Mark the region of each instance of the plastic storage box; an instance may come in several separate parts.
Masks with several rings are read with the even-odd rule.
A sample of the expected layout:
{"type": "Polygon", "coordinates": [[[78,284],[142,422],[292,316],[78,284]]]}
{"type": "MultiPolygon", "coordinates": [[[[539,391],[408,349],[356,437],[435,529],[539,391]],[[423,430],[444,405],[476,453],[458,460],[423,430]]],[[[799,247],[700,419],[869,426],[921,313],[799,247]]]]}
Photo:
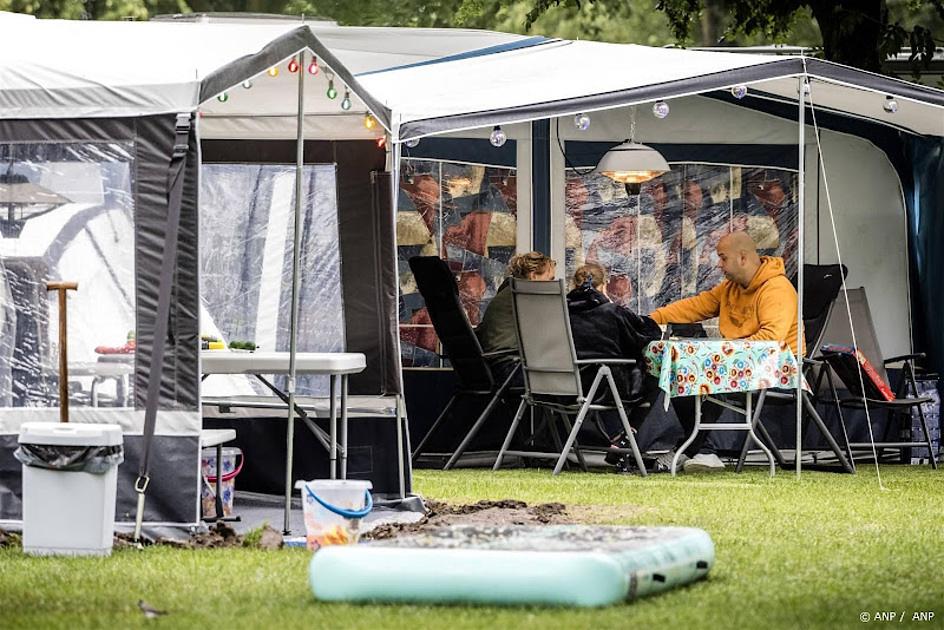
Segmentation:
{"type": "Polygon", "coordinates": [[[123,439],[120,425],[105,424],[28,422],[21,426],[17,457],[23,464],[23,548],[26,553],[36,555],[66,554],[71,555],[110,555],[113,543],[117,482],[117,467],[123,459],[122,447],[123,439]]]}

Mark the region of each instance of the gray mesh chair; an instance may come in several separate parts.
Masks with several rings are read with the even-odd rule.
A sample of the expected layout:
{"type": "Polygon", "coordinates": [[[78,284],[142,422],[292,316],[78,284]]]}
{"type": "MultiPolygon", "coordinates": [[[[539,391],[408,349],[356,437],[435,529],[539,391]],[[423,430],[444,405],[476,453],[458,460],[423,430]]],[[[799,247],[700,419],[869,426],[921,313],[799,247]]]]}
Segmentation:
{"type": "MultiPolygon", "coordinates": [[[[575,449],[577,435],[589,412],[616,410],[632,448],[620,450],[632,453],[642,476],[646,476],[646,470],[609,365],[634,365],[634,359],[577,359],[571,330],[564,281],[534,281],[511,279],[513,311],[518,335],[519,350],[525,385],[525,392],[494,465],[497,471],[506,455],[534,458],[557,459],[554,475],[560,472],[573,449],[581,464],[585,464],[578,448],[575,449]],[[569,435],[559,453],[508,450],[527,406],[546,410],[551,421],[559,415],[569,435]],[[581,381],[581,369],[599,365],[591,385],[585,395],[581,381]],[[610,389],[612,404],[598,404],[595,400],[602,387],[610,389]],[[573,425],[568,419],[575,415],[573,425]]],[[[551,426],[552,437],[557,435],[555,427],[551,426]]]]}

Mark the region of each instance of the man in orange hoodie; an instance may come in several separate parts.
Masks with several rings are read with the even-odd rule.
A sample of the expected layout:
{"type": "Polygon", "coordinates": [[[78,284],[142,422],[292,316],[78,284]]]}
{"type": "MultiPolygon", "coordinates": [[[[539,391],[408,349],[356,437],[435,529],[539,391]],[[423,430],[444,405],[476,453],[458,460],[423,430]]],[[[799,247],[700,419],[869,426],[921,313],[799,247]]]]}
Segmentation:
{"type": "MultiPolygon", "coordinates": [[[[715,317],[719,317],[719,329],[722,336],[729,339],[770,340],[787,343],[797,355],[797,310],[798,296],[792,284],[785,274],[783,258],[758,256],[755,242],[746,232],[738,231],[726,235],[719,240],[716,249],[725,280],[713,288],[692,297],[672,303],[654,311],[650,316],[660,325],[672,323],[694,323],[715,317]]],[[[705,442],[706,433],[700,433],[680,460],[684,460],[683,468],[686,472],[723,470],[724,464],[705,442]]],[[[673,405],[687,437],[694,428],[694,399],[690,397],[673,399],[673,405]]],[[[702,409],[702,422],[714,422],[723,409],[716,405],[704,405],[702,409]]]]}

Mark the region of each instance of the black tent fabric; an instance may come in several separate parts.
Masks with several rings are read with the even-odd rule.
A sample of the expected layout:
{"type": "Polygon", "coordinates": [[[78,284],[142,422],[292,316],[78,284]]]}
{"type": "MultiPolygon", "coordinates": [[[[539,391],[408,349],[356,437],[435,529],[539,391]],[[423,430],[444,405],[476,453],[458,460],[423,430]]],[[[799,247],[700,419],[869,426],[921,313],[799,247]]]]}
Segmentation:
{"type": "MultiPolygon", "coordinates": [[[[199,520],[198,495],[199,427],[197,413],[199,406],[198,340],[199,326],[197,198],[198,170],[196,134],[190,131],[177,264],[174,270],[174,286],[158,406],[160,412],[174,411],[192,414],[192,422],[171,423],[159,432],[154,445],[154,481],[149,490],[150,502],[144,519],[154,522],[192,523],[199,520]]],[[[174,143],[176,115],[139,118],[17,121],[0,121],[0,138],[9,143],[98,143],[123,140],[134,144],[133,179],[136,194],[134,206],[135,241],[135,269],[136,355],[133,374],[136,412],[143,410],[147,379],[151,369],[155,305],[157,297],[167,202],[167,171],[174,143]]],[[[134,512],[133,475],[143,453],[138,427],[125,426],[125,461],[119,468],[117,519],[125,522],[134,512]]],[[[16,448],[16,431],[5,430],[0,437],[0,493],[12,498],[0,505],[0,518],[19,518],[19,467],[6,456],[16,448]]],[[[132,416],[123,416],[121,421],[133,424],[132,416]]],[[[118,421],[105,416],[98,421],[118,421]]]]}

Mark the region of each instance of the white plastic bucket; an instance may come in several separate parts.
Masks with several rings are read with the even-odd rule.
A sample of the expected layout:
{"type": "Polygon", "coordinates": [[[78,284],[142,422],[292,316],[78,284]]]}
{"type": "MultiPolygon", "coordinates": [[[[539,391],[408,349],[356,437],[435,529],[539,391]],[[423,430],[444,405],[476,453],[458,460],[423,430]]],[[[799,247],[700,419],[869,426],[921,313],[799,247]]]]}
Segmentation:
{"type": "Polygon", "coordinates": [[[360,533],[360,520],[372,510],[371,482],[366,480],[314,480],[303,483],[302,494],[307,546],[313,551],[325,545],[357,543],[360,533]]]}
{"type": "MultiPolygon", "coordinates": [[[[235,447],[224,447],[222,451],[222,464],[221,495],[223,518],[232,516],[236,477],[242,469],[244,458],[242,451],[235,447]]],[[[216,459],[216,447],[203,448],[201,459],[202,476],[204,480],[201,493],[201,501],[204,518],[215,518],[219,516],[216,512],[216,476],[217,472],[216,459]]]]}

